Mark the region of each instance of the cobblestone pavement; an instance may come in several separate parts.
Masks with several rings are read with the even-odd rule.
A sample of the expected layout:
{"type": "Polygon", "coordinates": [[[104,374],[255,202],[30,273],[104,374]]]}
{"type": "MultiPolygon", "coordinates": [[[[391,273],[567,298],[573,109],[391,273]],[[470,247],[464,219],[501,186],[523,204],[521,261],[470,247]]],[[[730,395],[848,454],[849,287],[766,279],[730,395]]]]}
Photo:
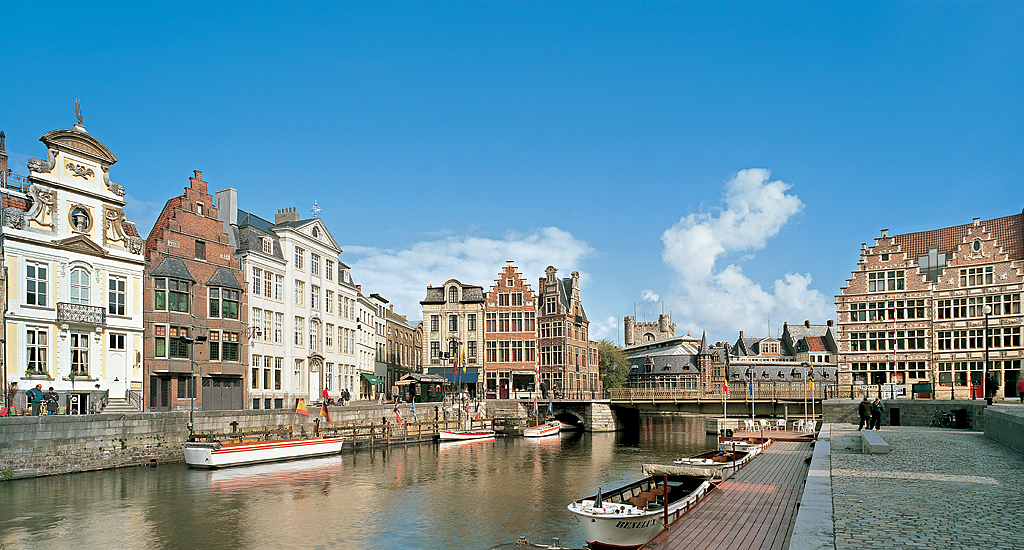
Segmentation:
{"type": "Polygon", "coordinates": [[[1024,455],[987,438],[983,433],[951,429],[916,427],[882,427],[878,434],[893,447],[889,455],[865,455],[856,450],[836,449],[842,438],[858,437],[854,425],[832,424],[831,468],[836,550],[875,548],[1011,549],[1024,547],[1024,455]]]}

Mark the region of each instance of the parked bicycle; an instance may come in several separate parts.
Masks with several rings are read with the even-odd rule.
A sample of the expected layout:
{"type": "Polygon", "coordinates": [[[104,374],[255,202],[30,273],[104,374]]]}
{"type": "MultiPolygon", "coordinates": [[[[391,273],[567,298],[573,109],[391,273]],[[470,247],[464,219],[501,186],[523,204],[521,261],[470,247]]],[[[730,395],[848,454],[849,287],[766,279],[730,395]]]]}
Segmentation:
{"type": "Polygon", "coordinates": [[[949,412],[943,411],[936,411],[934,416],[930,425],[933,427],[937,425],[943,428],[947,428],[951,427],[954,423],[954,417],[949,412]]]}

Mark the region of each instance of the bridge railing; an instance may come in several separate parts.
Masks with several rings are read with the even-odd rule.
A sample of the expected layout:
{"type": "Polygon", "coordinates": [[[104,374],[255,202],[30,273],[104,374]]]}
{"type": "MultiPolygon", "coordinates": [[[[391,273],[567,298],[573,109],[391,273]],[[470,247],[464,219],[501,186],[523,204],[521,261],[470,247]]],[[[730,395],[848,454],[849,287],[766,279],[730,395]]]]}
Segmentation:
{"type": "Polygon", "coordinates": [[[808,398],[817,400],[835,398],[848,398],[852,395],[857,398],[877,395],[879,386],[854,386],[815,382],[813,390],[806,382],[761,382],[755,381],[752,387],[744,382],[730,382],[727,395],[722,387],[705,390],[658,388],[614,388],[606,390],[606,398],[615,401],[666,401],[689,400],[722,400],[724,396],[729,401],[796,399],[808,398]]]}

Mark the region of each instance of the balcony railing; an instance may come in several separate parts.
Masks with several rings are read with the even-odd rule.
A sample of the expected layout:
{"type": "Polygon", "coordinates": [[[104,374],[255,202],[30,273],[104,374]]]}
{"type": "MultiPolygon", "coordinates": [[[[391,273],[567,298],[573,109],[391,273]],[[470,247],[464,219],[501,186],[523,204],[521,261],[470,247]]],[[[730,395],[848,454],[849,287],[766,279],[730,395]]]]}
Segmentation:
{"type": "Polygon", "coordinates": [[[85,324],[101,326],[105,325],[105,319],[106,309],[101,307],[59,302],[57,305],[57,322],[85,324]]]}

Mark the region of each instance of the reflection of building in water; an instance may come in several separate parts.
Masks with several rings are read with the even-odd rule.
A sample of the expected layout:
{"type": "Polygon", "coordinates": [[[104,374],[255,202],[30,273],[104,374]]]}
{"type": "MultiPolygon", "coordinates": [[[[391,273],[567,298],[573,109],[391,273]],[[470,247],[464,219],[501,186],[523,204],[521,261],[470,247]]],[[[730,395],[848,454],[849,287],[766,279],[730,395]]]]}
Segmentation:
{"type": "Polygon", "coordinates": [[[639,344],[659,341],[674,338],[675,334],[676,325],[670,322],[670,316],[663,313],[659,315],[658,322],[636,322],[635,316],[626,316],[624,319],[624,345],[628,347],[639,344]]]}

